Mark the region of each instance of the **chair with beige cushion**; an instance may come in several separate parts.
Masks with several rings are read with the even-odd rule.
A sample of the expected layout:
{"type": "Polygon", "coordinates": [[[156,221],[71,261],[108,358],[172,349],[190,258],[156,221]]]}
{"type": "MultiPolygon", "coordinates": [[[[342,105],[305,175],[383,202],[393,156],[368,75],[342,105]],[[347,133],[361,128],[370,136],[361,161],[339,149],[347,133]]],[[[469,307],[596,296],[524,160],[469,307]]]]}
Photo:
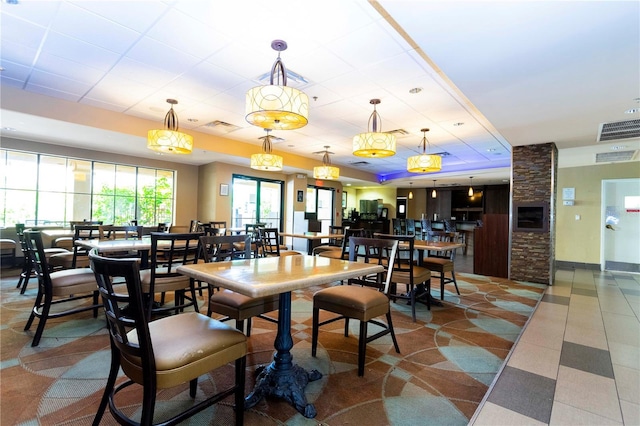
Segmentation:
{"type": "Polygon", "coordinates": [[[262,257],[272,257],[292,255],[298,255],[301,253],[294,250],[290,250],[287,246],[280,243],[280,238],[278,228],[259,228],[258,231],[260,235],[262,243],[260,248],[261,252],[260,253],[262,257]]]}
{"type": "Polygon", "coordinates": [[[99,239],[99,229],[101,225],[93,225],[75,224],[74,226],[73,247],[71,252],[56,254],[49,258],[49,263],[52,268],[57,269],[61,268],[64,269],[85,268],[89,268],[88,249],[79,245],[78,241],[82,240],[99,239]]]}
{"type": "Polygon", "coordinates": [[[24,235],[31,261],[38,277],[38,291],[31,314],[24,328],[25,332],[29,330],[35,318],[39,318],[38,325],[32,341],[32,346],[38,346],[48,319],[61,317],[93,309],[93,317],[97,317],[98,309],[102,306],[99,302],[95,276],[89,268],[68,269],[50,273],[40,232],[25,231],[24,235]],[[52,306],[69,303],[70,307],[65,310],[56,309],[55,312],[51,312],[52,306]],[[92,299],[92,303],[79,306],[74,301],[88,298],[92,299]]]}
{"type": "MultiPolygon", "coordinates": [[[[454,267],[456,250],[449,250],[451,251],[429,252],[422,258],[422,266],[426,267],[433,273],[439,274],[433,278],[440,278],[440,296],[441,300],[444,300],[444,288],[446,283],[454,283],[455,288],[458,295],[460,294],[457,284],[454,267]],[[450,278],[445,275],[448,273],[452,276],[450,278]]],[[[457,237],[456,233],[446,232],[440,232],[432,231],[429,235],[430,241],[438,241],[455,242],[457,237]]]]}
{"type": "MultiPolygon", "coordinates": [[[[16,232],[20,242],[21,249],[23,256],[23,267],[16,288],[20,288],[20,294],[24,294],[31,278],[38,278],[28,252],[28,249],[25,237],[24,238],[25,225],[17,222],[16,227],[16,232]]],[[[65,253],[69,251],[62,248],[44,248],[45,256],[47,260],[55,254],[65,253]]]]}
{"type": "Polygon", "coordinates": [[[367,343],[386,335],[390,333],[396,352],[400,353],[393,327],[388,294],[391,284],[393,266],[397,255],[398,241],[394,240],[374,238],[351,237],[349,241],[349,260],[377,264],[385,267],[385,272],[349,280],[349,285],[338,285],[325,288],[315,293],[313,297],[312,344],[312,356],[316,356],[318,340],[319,327],[341,319],[345,320],[344,336],[348,338],[349,324],[349,318],[360,320],[358,344],[358,376],[364,376],[364,369],[367,343]],[[320,317],[321,310],[339,314],[321,322],[320,317]],[[368,337],[368,324],[373,324],[383,329],[368,337]],[[387,324],[375,319],[381,316],[386,316],[387,324]]]}
{"type": "MultiPolygon", "coordinates": [[[[209,283],[209,292],[208,317],[215,313],[225,316],[220,321],[225,321],[233,319],[236,321],[236,329],[244,332],[244,321],[247,321],[246,337],[250,337],[251,332],[252,318],[256,316],[271,322],[277,323],[277,319],[266,316],[265,314],[279,309],[279,294],[252,298],[227,289],[220,289],[209,283]]],[[[231,260],[241,258],[249,259],[252,255],[251,246],[251,235],[228,235],[226,236],[204,236],[200,238],[199,253],[200,258],[207,262],[231,260]],[[221,258],[217,253],[222,246],[236,246],[240,242],[244,248],[241,255],[236,248],[232,253],[225,252],[221,258]]]]}
{"type": "MultiPolygon", "coordinates": [[[[147,307],[144,301],[138,261],[131,259],[119,259],[100,257],[93,250],[90,254],[91,266],[104,304],[110,338],[111,354],[110,371],[100,404],[93,421],[93,425],[99,425],[108,404],[110,413],[121,424],[132,424],[151,425],[154,420],[162,420],[162,424],[177,424],[234,394],[235,416],[235,425],[242,425],[244,418],[244,398],[247,343],[246,338],[242,333],[222,323],[197,312],[189,312],[162,318],[150,323],[143,313],[147,307]],[[184,387],[189,382],[189,396],[195,400],[197,394],[205,393],[192,403],[181,405],[186,408],[177,414],[173,411],[155,410],[157,390],[175,388],[174,394],[181,392],[179,385],[184,387]],[[209,386],[206,382],[198,393],[198,378],[230,363],[235,363],[235,378],[209,386]],[[136,393],[129,392],[129,386],[142,385],[141,410],[131,409],[136,393]],[[126,282],[127,291],[114,289],[114,282],[126,282]],[[121,368],[127,380],[115,386],[121,368]],[[173,416],[169,419],[157,419],[169,415],[173,416]],[[120,391],[124,391],[120,398],[115,397],[120,391]]],[[[95,370],[106,369],[106,365],[95,365],[95,370]]]]}
{"type": "Polygon", "coordinates": [[[415,235],[403,235],[375,234],[376,238],[390,239],[399,241],[396,261],[393,268],[391,289],[388,295],[393,299],[402,299],[409,300],[411,305],[413,322],[416,322],[416,296],[419,292],[421,296],[425,295],[425,299],[428,309],[430,309],[430,300],[429,296],[430,290],[431,271],[425,267],[417,265],[417,258],[414,262],[414,250],[415,235]],[[406,287],[406,293],[398,293],[397,284],[404,284],[406,287]]]}
{"type": "Polygon", "coordinates": [[[322,246],[318,247],[318,250],[314,250],[314,255],[318,255],[322,257],[330,257],[330,258],[347,260],[349,257],[349,239],[353,236],[362,236],[364,230],[359,228],[349,228],[344,231],[344,236],[342,240],[342,245],[338,247],[332,246],[322,246]]]}
{"type": "Polygon", "coordinates": [[[177,313],[192,305],[195,311],[199,313],[198,301],[196,297],[194,280],[175,271],[179,266],[197,263],[199,238],[203,233],[175,233],[151,232],[151,250],[149,268],[141,271],[141,281],[143,292],[148,295],[148,310],[149,320],[154,315],[165,315],[172,312],[177,313]],[[165,307],[163,299],[159,305],[155,302],[154,297],[157,292],[163,294],[167,292],[174,292],[174,305],[165,307]]]}

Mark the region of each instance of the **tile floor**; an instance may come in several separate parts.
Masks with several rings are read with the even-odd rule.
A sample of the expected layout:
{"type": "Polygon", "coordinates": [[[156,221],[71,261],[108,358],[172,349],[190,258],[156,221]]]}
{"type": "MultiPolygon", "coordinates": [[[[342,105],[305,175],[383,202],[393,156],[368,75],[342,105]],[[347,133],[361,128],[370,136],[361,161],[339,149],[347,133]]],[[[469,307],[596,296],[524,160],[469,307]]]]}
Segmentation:
{"type": "Polygon", "coordinates": [[[577,269],[557,271],[555,285],[549,288],[515,347],[507,363],[485,398],[484,404],[471,420],[470,425],[640,425],[640,275],[577,269]]]}

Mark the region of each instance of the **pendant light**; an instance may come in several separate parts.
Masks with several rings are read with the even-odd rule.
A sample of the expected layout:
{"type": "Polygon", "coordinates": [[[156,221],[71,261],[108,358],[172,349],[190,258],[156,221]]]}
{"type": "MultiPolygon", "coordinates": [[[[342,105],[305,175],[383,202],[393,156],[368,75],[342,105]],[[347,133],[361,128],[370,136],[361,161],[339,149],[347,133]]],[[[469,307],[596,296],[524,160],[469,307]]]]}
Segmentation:
{"type": "Polygon", "coordinates": [[[283,168],[283,158],[280,156],[272,153],[271,135],[269,133],[270,129],[265,129],[268,135],[263,138],[262,153],[251,155],[251,161],[250,166],[252,169],[266,171],[281,171],[283,168]]]}
{"type": "Polygon", "coordinates": [[[318,166],[314,167],[314,171],[313,175],[315,179],[332,180],[337,180],[339,177],[339,168],[332,166],[330,161],[329,154],[334,154],[328,151],[329,146],[325,146],[325,152],[316,152],[316,154],[323,153],[323,166],[318,166]]]}
{"type": "Polygon", "coordinates": [[[472,186],[472,182],[473,176],[471,176],[470,179],[470,185],[468,191],[468,195],[469,197],[473,197],[474,195],[474,191],[472,186]]]}
{"type": "Polygon", "coordinates": [[[436,186],[436,180],[433,180],[434,184],[433,185],[433,189],[431,195],[431,197],[435,199],[437,197],[436,186]]]}
{"type": "Polygon", "coordinates": [[[191,154],[193,147],[193,136],[178,131],[178,119],[173,108],[179,102],[173,99],[168,99],[165,101],[172,106],[165,117],[164,122],[165,129],[148,130],[148,135],[147,148],[162,153],[185,154],[191,154]]]}
{"type": "Polygon", "coordinates": [[[305,126],[308,122],[308,113],[309,105],[308,96],[302,91],[287,86],[287,76],[285,67],[280,58],[280,52],[287,49],[287,43],[282,40],[274,40],[271,44],[272,48],[278,52],[278,56],[272,67],[270,78],[270,85],[254,87],[246,93],[246,119],[250,124],[267,129],[286,130],[298,129],[305,126]]]}
{"type": "Polygon", "coordinates": [[[442,167],[442,157],[439,155],[431,154],[427,154],[427,149],[428,141],[425,134],[430,130],[427,128],[420,129],[423,133],[423,138],[421,142],[422,148],[422,154],[409,157],[407,160],[407,171],[414,173],[427,173],[440,171],[442,167]]]}
{"type": "Polygon", "coordinates": [[[374,110],[369,119],[367,132],[356,135],[353,139],[353,155],[370,158],[381,158],[395,155],[396,151],[396,138],[394,134],[378,131],[378,121],[381,128],[381,119],[376,110],[376,106],[382,102],[378,99],[371,99],[370,104],[374,105],[374,110]]]}
{"type": "Polygon", "coordinates": [[[413,199],[413,194],[411,190],[412,186],[412,182],[410,182],[410,189],[408,195],[408,199],[411,199],[409,200],[413,199]]]}

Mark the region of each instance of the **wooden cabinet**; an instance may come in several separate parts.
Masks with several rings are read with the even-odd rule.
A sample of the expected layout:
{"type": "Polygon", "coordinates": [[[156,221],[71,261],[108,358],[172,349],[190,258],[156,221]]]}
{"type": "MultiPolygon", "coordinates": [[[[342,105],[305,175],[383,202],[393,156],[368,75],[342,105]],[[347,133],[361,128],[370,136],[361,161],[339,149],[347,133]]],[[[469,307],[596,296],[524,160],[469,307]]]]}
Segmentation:
{"type": "Polygon", "coordinates": [[[437,198],[434,199],[430,197],[430,191],[428,191],[427,203],[426,208],[427,218],[433,221],[436,212],[439,220],[455,217],[457,221],[475,221],[481,219],[483,214],[509,214],[509,185],[490,185],[488,186],[480,186],[474,187],[474,197],[468,197],[468,187],[458,188],[437,189],[437,198]]]}
{"type": "Polygon", "coordinates": [[[509,238],[509,214],[484,214],[482,220],[484,224],[480,227],[476,227],[474,231],[474,244],[473,248],[474,258],[474,274],[508,278],[508,260],[509,238]]]}

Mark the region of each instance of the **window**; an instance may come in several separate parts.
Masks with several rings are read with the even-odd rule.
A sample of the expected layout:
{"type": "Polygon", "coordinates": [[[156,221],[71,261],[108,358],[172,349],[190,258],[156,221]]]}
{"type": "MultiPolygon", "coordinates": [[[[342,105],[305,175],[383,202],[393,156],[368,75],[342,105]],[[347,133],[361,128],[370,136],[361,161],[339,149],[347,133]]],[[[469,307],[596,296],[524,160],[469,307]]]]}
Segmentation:
{"type": "Polygon", "coordinates": [[[282,219],[284,182],[277,180],[271,180],[239,175],[233,175],[232,188],[231,192],[232,200],[232,227],[243,227],[247,224],[253,224],[259,222],[266,223],[268,227],[275,227],[282,230],[282,219]]]}
{"type": "Polygon", "coordinates": [[[142,225],[154,225],[160,222],[171,223],[173,219],[174,171],[147,168],[7,150],[0,150],[0,167],[3,171],[0,184],[0,226],[12,226],[16,223],[24,223],[28,225],[65,225],[74,220],[101,220],[105,223],[126,224],[135,219],[142,225]]]}

